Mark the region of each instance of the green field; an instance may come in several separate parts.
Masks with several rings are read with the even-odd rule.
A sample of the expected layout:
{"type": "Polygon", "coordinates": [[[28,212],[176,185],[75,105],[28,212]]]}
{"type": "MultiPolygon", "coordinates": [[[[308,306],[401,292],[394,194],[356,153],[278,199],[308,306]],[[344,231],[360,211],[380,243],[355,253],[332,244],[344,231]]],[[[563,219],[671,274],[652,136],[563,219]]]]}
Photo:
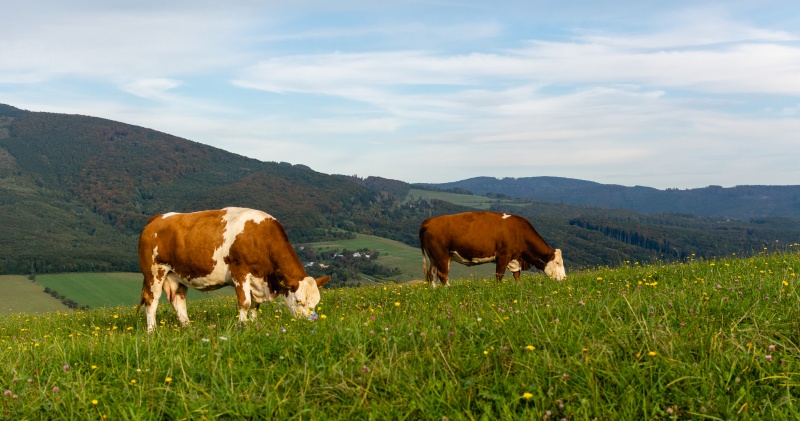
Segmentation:
{"type": "Polygon", "coordinates": [[[32,314],[59,311],[68,311],[69,309],[59,301],[44,292],[44,287],[30,280],[26,276],[16,275],[0,275],[0,284],[4,293],[0,295],[0,316],[16,313],[23,313],[32,314]]]}
{"type": "MultiPolygon", "coordinates": [[[[142,275],[138,273],[66,273],[62,274],[47,274],[37,275],[36,282],[42,286],[56,291],[61,295],[70,299],[82,306],[87,306],[91,308],[125,306],[134,306],[138,304],[141,296],[142,284],[142,275]]],[[[209,295],[190,289],[187,295],[187,299],[194,300],[201,298],[207,298],[209,295]]],[[[227,287],[210,293],[211,296],[234,295],[234,289],[227,287]]],[[[167,302],[162,297],[162,303],[167,302]]]]}
{"type": "MultiPolygon", "coordinates": [[[[404,274],[391,279],[397,282],[404,282],[415,280],[424,279],[422,254],[419,248],[409,246],[400,242],[370,235],[358,234],[355,239],[320,242],[306,244],[317,250],[322,251],[346,249],[350,250],[367,249],[380,251],[380,255],[376,262],[391,268],[399,268],[404,274]]],[[[451,267],[450,279],[457,283],[459,279],[483,278],[494,276],[495,266],[491,264],[469,267],[454,263],[451,267]]],[[[509,272],[506,276],[511,276],[509,272]]]]}
{"type": "Polygon", "coordinates": [[[406,197],[405,201],[414,201],[420,199],[427,200],[436,199],[446,201],[458,205],[470,207],[485,210],[498,201],[498,199],[493,199],[483,196],[478,196],[437,191],[415,189],[411,189],[406,197]]]}
{"type": "Polygon", "coordinates": [[[376,419],[489,420],[800,419],[800,319],[796,310],[800,292],[800,255],[793,253],[765,254],[746,259],[696,260],[666,265],[626,265],[615,268],[570,273],[570,279],[559,283],[543,276],[524,276],[522,282],[475,279],[433,289],[424,284],[390,284],[323,291],[317,321],[293,319],[278,302],[262,306],[258,320],[239,325],[234,297],[207,298],[189,306],[190,328],[180,328],[170,306],[161,306],[156,333],[146,334],[143,314],[128,307],[33,315],[15,314],[0,318],[0,374],[5,392],[0,398],[0,419],[376,419]]]}

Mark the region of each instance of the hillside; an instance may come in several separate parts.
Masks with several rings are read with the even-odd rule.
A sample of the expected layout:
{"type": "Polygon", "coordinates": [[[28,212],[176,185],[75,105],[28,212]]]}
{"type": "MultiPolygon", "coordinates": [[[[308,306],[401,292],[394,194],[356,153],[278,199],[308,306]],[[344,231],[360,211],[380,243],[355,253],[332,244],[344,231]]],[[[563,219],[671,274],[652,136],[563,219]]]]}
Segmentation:
{"type": "MultiPolygon", "coordinates": [[[[281,220],[293,244],[352,239],[356,233],[386,238],[417,248],[419,224],[427,217],[476,209],[492,209],[519,213],[529,219],[551,245],[564,249],[568,270],[632,261],[669,260],[694,255],[705,257],[751,253],[796,242],[800,239],[800,219],[769,217],[766,211],[747,221],[664,213],[655,207],[652,215],[632,211],[511,197],[510,192],[480,196],[460,194],[473,185],[445,192],[430,188],[421,190],[401,181],[372,177],[363,178],[319,173],[303,165],[260,161],[146,128],[93,117],[24,111],[0,104],[0,216],[4,224],[4,235],[0,237],[0,274],[34,274],[64,272],[137,272],[136,244],[140,230],[151,215],[171,211],[191,211],[229,206],[261,208],[281,220]]],[[[549,191],[556,192],[566,183],[581,192],[597,183],[550,178],[549,191]]],[[[732,209],[746,206],[747,200],[726,199],[732,209]]],[[[780,214],[778,202],[766,200],[774,205],[773,214],[780,214]]],[[[401,279],[418,278],[416,270],[401,279]]]]}
{"type": "Polygon", "coordinates": [[[662,190],[642,186],[628,187],[567,178],[549,177],[505,178],[477,177],[456,182],[425,185],[442,189],[460,189],[481,196],[491,193],[540,201],[625,209],[646,213],[676,213],[744,220],[763,217],[800,217],[800,186],[739,186],[728,188],[717,186],[683,190],[675,189],[662,190]]]}
{"type": "Polygon", "coordinates": [[[301,165],[259,161],[149,129],[92,117],[22,111],[8,106],[0,106],[0,211],[7,231],[0,241],[0,273],[23,273],[65,271],[137,270],[134,253],[138,234],[150,216],[168,211],[186,211],[227,206],[242,206],[266,209],[281,221],[294,241],[324,239],[335,215],[374,202],[374,194],[365,186],[345,177],[321,174],[301,165]]]}

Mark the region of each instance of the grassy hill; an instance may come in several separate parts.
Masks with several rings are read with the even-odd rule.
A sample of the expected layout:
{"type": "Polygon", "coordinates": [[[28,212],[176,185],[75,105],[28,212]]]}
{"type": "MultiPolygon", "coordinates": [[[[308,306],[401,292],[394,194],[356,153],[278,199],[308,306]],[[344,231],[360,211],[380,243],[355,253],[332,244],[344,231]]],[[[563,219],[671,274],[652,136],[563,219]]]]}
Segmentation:
{"type": "Polygon", "coordinates": [[[317,322],[293,319],[279,304],[262,306],[260,318],[241,327],[233,297],[210,298],[189,303],[190,328],[180,329],[170,306],[161,305],[155,334],[146,334],[144,315],[130,306],[78,312],[7,316],[0,319],[0,377],[6,379],[0,409],[7,419],[183,419],[188,418],[361,419],[797,419],[800,415],[797,390],[800,323],[796,315],[800,261],[796,251],[737,259],[693,260],[667,265],[629,264],[615,268],[573,272],[568,280],[559,283],[540,275],[523,277],[522,282],[481,279],[456,281],[451,287],[431,289],[424,285],[391,284],[323,291],[317,322]]]}

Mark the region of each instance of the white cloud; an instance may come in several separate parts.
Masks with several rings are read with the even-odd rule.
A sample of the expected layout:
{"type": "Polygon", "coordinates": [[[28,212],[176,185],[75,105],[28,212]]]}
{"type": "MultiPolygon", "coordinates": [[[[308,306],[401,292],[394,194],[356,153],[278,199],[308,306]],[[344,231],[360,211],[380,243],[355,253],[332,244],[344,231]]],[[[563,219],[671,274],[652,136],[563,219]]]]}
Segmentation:
{"type": "Polygon", "coordinates": [[[154,79],[141,79],[122,85],[121,89],[134,95],[145,98],[156,99],[164,99],[168,96],[168,91],[181,85],[180,81],[163,78],[156,78],[154,79]]]}
{"type": "Polygon", "coordinates": [[[124,4],[101,1],[37,2],[11,10],[0,29],[0,49],[8,59],[0,61],[0,101],[28,109],[95,115],[149,127],[261,159],[301,163],[323,172],[383,176],[409,181],[447,181],[480,175],[509,176],[555,175],[607,182],[674,187],[760,183],[800,178],[800,169],[789,158],[800,156],[798,106],[800,94],[800,22],[787,11],[794,3],[716,2],[692,1],[551,5],[525,2],[501,2],[490,7],[480,2],[237,2],[144,2],[124,4]]]}

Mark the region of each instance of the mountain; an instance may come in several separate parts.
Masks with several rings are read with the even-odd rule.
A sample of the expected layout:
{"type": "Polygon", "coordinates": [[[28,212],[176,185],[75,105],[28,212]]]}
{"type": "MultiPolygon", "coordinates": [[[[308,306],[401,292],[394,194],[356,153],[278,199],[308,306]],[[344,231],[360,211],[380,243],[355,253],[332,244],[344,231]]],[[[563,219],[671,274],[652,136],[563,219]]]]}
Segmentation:
{"type": "Polygon", "coordinates": [[[683,190],[675,189],[662,190],[640,186],[628,187],[567,178],[549,177],[507,178],[477,177],[455,182],[425,185],[445,190],[457,189],[479,195],[495,194],[541,201],[594,206],[616,209],[628,209],[645,213],[676,213],[744,220],[761,217],[800,217],[800,185],[780,186],[739,186],[728,188],[717,186],[683,190]]]}
{"type": "MultiPolygon", "coordinates": [[[[427,217],[471,210],[478,207],[519,214],[529,219],[551,246],[563,248],[568,270],[623,262],[758,253],[766,247],[785,247],[800,240],[800,219],[769,216],[780,215],[793,199],[761,199],[764,204],[749,221],[671,213],[669,199],[653,199],[648,213],[571,203],[574,198],[556,196],[566,190],[580,195],[602,197],[602,188],[624,197],[636,197],[640,189],[661,198],[657,189],[605,186],[580,180],[542,178],[536,191],[543,194],[536,200],[512,197],[522,193],[491,187],[495,184],[525,186],[520,180],[468,179],[462,187],[438,185],[459,192],[479,192],[482,184],[492,193],[479,204],[469,196],[431,191],[424,197],[408,193],[419,190],[405,182],[377,177],[364,178],[323,174],[302,165],[260,161],[146,128],[94,117],[25,111],[0,103],[0,219],[4,227],[0,239],[0,273],[24,274],[99,271],[138,271],[136,251],[139,232],[152,215],[172,211],[184,212],[229,206],[261,208],[281,220],[293,244],[352,237],[357,233],[370,234],[417,246],[419,225],[427,217]],[[543,197],[555,197],[555,203],[544,201],[543,197]]],[[[711,189],[696,195],[707,209],[718,205],[706,196],[724,198],[730,209],[744,209],[748,199],[728,198],[727,189],[711,189]]]]}

